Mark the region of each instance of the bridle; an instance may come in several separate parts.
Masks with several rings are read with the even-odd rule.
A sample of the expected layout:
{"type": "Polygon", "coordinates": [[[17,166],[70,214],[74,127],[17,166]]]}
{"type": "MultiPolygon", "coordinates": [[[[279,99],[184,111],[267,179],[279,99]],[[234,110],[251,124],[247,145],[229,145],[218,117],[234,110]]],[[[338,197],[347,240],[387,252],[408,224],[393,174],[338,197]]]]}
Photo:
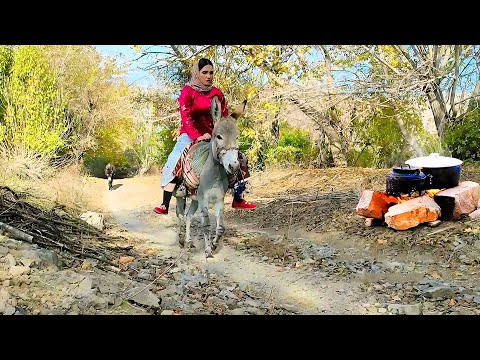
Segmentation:
{"type": "Polygon", "coordinates": [[[223,149],[216,149],[218,150],[216,156],[217,154],[217,159],[220,159],[220,155],[221,156],[225,155],[225,153],[232,150],[237,150],[238,152],[239,148],[237,147],[229,147],[231,148],[223,149]]]}

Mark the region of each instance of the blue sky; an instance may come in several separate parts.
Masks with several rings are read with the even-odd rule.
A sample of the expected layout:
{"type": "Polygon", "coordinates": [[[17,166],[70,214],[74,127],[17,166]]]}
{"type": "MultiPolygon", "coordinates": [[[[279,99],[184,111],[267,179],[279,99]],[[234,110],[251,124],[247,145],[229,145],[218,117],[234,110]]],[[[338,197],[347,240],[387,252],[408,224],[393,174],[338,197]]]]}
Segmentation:
{"type": "Polygon", "coordinates": [[[155,77],[146,71],[142,70],[142,66],[146,66],[146,62],[141,59],[137,61],[132,61],[140,56],[128,45],[94,45],[95,48],[103,55],[116,58],[119,65],[126,65],[128,70],[125,76],[128,84],[135,84],[144,87],[158,87],[155,77]]]}

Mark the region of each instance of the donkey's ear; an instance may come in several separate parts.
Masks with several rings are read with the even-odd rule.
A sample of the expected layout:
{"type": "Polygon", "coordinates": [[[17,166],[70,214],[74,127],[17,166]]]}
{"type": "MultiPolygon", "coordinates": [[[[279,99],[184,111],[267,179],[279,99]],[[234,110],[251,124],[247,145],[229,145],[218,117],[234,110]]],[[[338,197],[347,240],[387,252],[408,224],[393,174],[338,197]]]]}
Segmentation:
{"type": "Polygon", "coordinates": [[[221,103],[217,96],[214,96],[211,101],[210,108],[210,112],[214,123],[216,123],[221,117],[222,116],[221,111],[221,103]]]}
{"type": "Polygon", "coordinates": [[[238,119],[243,113],[247,102],[246,98],[242,103],[236,106],[236,107],[231,114],[232,117],[236,119],[238,119]]]}

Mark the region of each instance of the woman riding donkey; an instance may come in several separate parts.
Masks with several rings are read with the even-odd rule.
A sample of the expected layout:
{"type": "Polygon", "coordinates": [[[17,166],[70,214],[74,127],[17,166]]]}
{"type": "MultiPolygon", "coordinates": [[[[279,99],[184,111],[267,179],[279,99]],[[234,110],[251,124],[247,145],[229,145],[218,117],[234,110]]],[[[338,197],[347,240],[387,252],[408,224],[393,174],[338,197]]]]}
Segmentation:
{"type": "MultiPolygon", "coordinates": [[[[228,116],[228,111],[223,93],[217,88],[212,86],[214,70],[212,62],[207,59],[203,58],[196,62],[193,67],[190,81],[182,88],[178,101],[181,115],[180,135],[163,168],[160,184],[163,190],[163,202],[159,207],[155,207],[154,210],[157,214],[168,214],[169,205],[174,190],[181,180],[177,178],[174,174],[175,167],[185,148],[193,142],[196,142],[210,139],[214,126],[214,122],[211,113],[211,103],[213,98],[216,97],[220,100],[221,106],[221,116],[228,116]]],[[[232,207],[239,209],[253,209],[257,206],[253,203],[245,201],[242,194],[245,189],[245,180],[249,175],[246,165],[246,158],[240,154],[240,162],[243,162],[245,171],[240,170],[237,183],[234,186],[234,198],[232,202],[232,207]]]]}

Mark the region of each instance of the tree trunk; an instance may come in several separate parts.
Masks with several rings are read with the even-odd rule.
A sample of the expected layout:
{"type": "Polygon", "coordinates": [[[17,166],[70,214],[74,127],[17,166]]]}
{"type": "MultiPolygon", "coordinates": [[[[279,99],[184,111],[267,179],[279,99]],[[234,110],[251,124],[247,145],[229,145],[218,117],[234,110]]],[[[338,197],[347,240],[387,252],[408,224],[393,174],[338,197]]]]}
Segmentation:
{"type": "Polygon", "coordinates": [[[337,167],[343,167],[347,166],[346,156],[342,148],[341,140],[339,136],[330,124],[326,121],[322,121],[322,114],[318,111],[310,106],[302,103],[296,98],[290,95],[289,100],[291,101],[299,107],[302,112],[314,120],[315,122],[326,135],[330,144],[330,146],[334,164],[337,167]]]}
{"type": "Polygon", "coordinates": [[[444,99],[440,89],[436,83],[433,83],[426,86],[425,91],[431,109],[434,117],[435,123],[440,140],[443,138],[443,132],[446,121],[448,117],[444,99]]]}
{"type": "MultiPolygon", "coordinates": [[[[392,108],[394,112],[394,117],[399,127],[403,137],[412,148],[418,156],[422,156],[423,152],[418,145],[414,136],[410,135],[401,117],[398,113],[397,107],[396,107],[395,103],[391,97],[389,100],[389,104],[392,108]]],[[[383,63],[383,71],[386,78],[388,78],[388,68],[387,64],[383,63]]],[[[379,46],[379,52],[382,56],[381,48],[379,46]]]]}
{"type": "MultiPolygon", "coordinates": [[[[325,133],[330,143],[333,159],[335,166],[342,167],[347,165],[345,153],[342,148],[342,143],[334,128],[325,121],[321,121],[324,117],[320,112],[310,106],[301,103],[298,97],[296,97],[290,94],[287,99],[298,106],[301,111],[307,116],[311,118],[325,133]]],[[[276,71],[264,60],[258,66],[264,70],[269,79],[279,86],[286,86],[286,81],[280,77],[276,71]]],[[[250,50],[240,47],[240,51],[251,56],[255,56],[250,50]]]]}

